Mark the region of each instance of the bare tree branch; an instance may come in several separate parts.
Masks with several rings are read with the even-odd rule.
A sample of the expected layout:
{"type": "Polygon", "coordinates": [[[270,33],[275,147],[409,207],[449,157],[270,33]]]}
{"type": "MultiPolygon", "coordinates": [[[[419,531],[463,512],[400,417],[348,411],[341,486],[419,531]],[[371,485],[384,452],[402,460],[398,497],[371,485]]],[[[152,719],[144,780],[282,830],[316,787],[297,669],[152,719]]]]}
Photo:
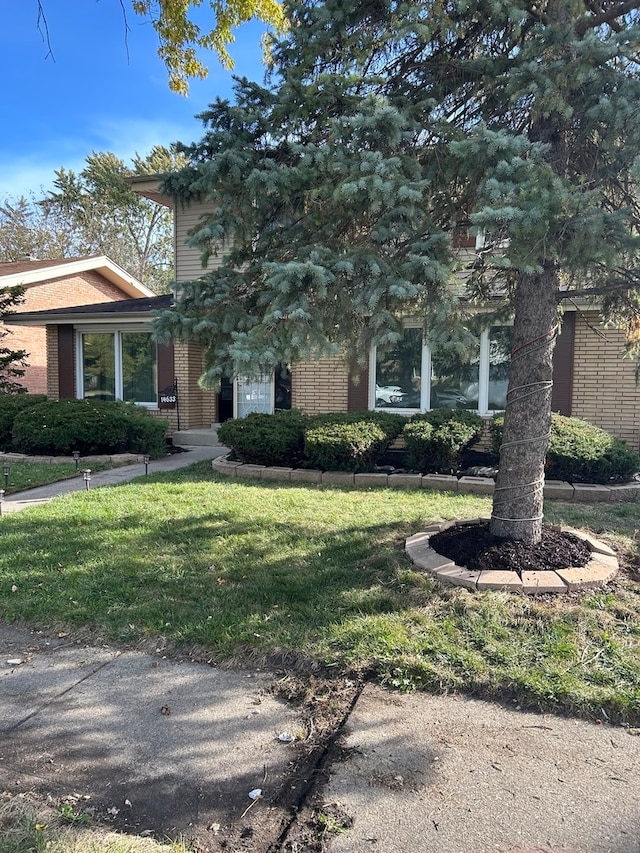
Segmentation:
{"type": "Polygon", "coordinates": [[[128,37],[130,30],[127,17],[126,9],[124,4],[124,0],[119,0],[120,5],[122,13],[124,26],[124,39],[125,49],[127,60],[127,64],[130,64],[130,59],[128,37]]]}
{"type": "Polygon", "coordinates": [[[37,20],[37,28],[41,35],[47,47],[47,53],[45,58],[51,57],[52,61],[55,61],[50,39],[50,35],[46,15],[42,4],[42,0],[37,0],[38,13],[37,20]]]}
{"type": "Polygon", "coordinates": [[[603,10],[600,14],[582,16],[576,23],[574,29],[578,37],[582,38],[589,29],[593,29],[603,24],[609,24],[614,29],[618,30],[620,26],[616,26],[617,19],[640,7],[638,0],[626,0],[626,2],[621,2],[607,10],[603,10]]]}

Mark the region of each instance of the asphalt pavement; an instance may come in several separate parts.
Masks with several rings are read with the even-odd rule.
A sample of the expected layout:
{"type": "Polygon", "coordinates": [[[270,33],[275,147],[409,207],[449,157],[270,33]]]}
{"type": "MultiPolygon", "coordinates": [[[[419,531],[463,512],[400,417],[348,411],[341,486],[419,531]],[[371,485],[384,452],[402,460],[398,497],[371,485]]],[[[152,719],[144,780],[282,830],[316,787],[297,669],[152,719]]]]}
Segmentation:
{"type": "MultiPolygon", "coordinates": [[[[339,750],[305,751],[309,725],[301,706],[285,702],[273,688],[287,673],[221,669],[198,661],[170,659],[161,645],[149,652],[123,650],[55,633],[51,635],[4,623],[0,613],[0,798],[23,796],[51,804],[70,803],[77,812],[89,812],[94,824],[130,834],[192,838],[201,852],[224,850],[297,853],[318,850],[340,853],[640,853],[640,730],[529,712],[457,696],[403,695],[369,684],[359,691],[344,724],[336,733],[339,750]],[[310,816],[320,817],[314,840],[299,824],[310,816]]],[[[81,480],[46,487],[6,499],[5,511],[19,510],[84,486],[81,480]]],[[[195,448],[152,464],[152,470],[170,470],[219,454],[213,448],[195,448]]],[[[139,464],[93,475],[92,488],[124,482],[144,472],[139,464]]]]}

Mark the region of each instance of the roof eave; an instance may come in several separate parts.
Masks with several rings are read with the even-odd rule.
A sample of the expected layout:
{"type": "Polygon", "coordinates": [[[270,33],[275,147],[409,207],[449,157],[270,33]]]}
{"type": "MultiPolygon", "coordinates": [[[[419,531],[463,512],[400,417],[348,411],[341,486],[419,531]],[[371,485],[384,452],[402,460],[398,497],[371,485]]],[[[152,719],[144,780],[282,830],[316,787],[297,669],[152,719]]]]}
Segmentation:
{"type": "Polygon", "coordinates": [[[163,176],[157,175],[137,175],[124,178],[134,192],[157,203],[167,207],[173,209],[175,205],[173,198],[161,192],[160,187],[163,176]]]}
{"type": "Polygon", "coordinates": [[[52,262],[51,266],[0,276],[0,285],[4,287],[11,287],[26,286],[85,272],[95,271],[99,273],[123,292],[132,298],[143,296],[150,297],[157,295],[153,291],[105,255],[59,264],[52,262]]]}

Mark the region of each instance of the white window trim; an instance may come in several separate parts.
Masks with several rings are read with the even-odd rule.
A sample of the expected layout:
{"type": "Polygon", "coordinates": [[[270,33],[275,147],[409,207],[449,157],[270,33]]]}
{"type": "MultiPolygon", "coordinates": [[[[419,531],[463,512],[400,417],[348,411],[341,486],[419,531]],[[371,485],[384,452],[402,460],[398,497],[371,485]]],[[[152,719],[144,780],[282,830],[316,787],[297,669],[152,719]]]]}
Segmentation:
{"type": "MultiPolygon", "coordinates": [[[[123,401],[122,350],[122,334],[133,333],[143,333],[150,334],[149,326],[142,324],[132,324],[115,329],[96,324],[94,325],[85,325],[76,327],[76,363],[75,367],[76,373],[76,386],[79,399],[84,399],[84,375],[83,366],[84,362],[83,349],[83,334],[109,334],[114,336],[115,400],[123,401]]],[[[135,401],[134,405],[151,410],[158,410],[158,401],[135,401]]]]}
{"type": "MultiPolygon", "coordinates": [[[[419,412],[430,411],[431,389],[431,349],[423,337],[421,364],[421,381],[420,396],[421,402],[428,404],[419,408],[400,408],[376,407],[376,385],[377,347],[373,345],[370,352],[369,371],[369,409],[373,410],[391,412],[403,415],[410,416],[419,412]]],[[[471,409],[467,411],[475,411],[481,416],[492,416],[496,410],[488,409],[489,389],[489,375],[490,327],[481,331],[479,345],[478,404],[477,409],[471,409]]],[[[499,326],[509,326],[511,323],[500,323],[499,326]]],[[[409,324],[404,328],[412,328],[409,324]]]]}

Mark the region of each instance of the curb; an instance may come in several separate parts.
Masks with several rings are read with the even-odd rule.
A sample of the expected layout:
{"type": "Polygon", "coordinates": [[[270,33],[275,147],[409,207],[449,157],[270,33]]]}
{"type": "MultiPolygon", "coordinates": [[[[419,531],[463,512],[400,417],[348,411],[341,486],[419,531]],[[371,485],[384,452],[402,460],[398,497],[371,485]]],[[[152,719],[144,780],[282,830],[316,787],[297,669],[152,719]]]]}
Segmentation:
{"type": "MultiPolygon", "coordinates": [[[[343,472],[263,466],[231,461],[224,455],[212,460],[212,468],[216,473],[232,477],[346,486],[418,489],[423,489],[464,494],[493,495],[495,486],[493,478],[431,474],[388,474],[381,472],[355,474],[343,472]]],[[[566,481],[545,481],[544,496],[545,500],[561,500],[585,503],[600,502],[630,502],[640,500],[640,482],[608,486],[585,484],[571,484],[566,481]]]]}

